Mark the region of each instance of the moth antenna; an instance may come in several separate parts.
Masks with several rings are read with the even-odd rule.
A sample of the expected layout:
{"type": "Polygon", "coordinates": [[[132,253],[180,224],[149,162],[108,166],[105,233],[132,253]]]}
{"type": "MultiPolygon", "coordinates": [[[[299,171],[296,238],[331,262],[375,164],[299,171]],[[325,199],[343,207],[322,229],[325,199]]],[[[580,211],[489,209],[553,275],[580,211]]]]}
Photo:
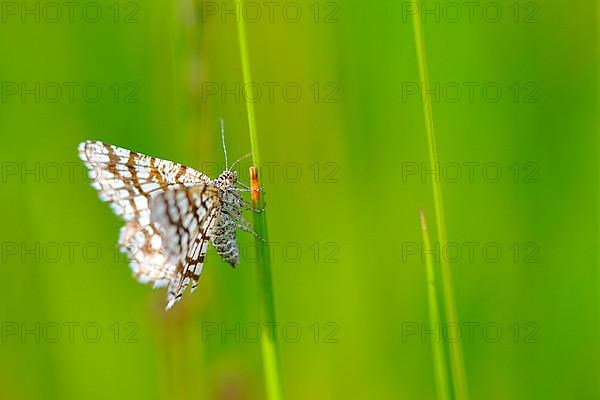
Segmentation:
{"type": "Polygon", "coordinates": [[[228,157],[225,143],[224,130],[224,122],[223,118],[220,119],[221,129],[222,145],[224,153],[225,160],[226,166],[226,170],[229,170],[228,163],[228,157]]]}
{"type": "Polygon", "coordinates": [[[231,169],[233,169],[234,166],[242,160],[252,155],[252,153],[250,152],[246,154],[241,157],[237,160],[231,165],[231,169]]]}

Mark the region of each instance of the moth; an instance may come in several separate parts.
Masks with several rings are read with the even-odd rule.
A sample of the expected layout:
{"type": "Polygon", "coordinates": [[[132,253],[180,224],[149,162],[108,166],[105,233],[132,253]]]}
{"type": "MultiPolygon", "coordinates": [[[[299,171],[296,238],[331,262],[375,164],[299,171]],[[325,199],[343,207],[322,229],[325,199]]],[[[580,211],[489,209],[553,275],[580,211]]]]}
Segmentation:
{"type": "Polygon", "coordinates": [[[191,282],[191,293],[196,289],[207,251],[209,242],[222,259],[234,267],[239,264],[239,250],[236,233],[239,229],[253,233],[248,222],[242,216],[242,210],[249,207],[240,192],[253,191],[238,181],[234,166],[249,154],[241,158],[229,166],[227,157],[222,122],[221,135],[226,167],[224,171],[215,179],[181,164],[149,156],[98,141],[85,141],[79,145],[79,156],[89,170],[89,177],[94,188],[98,190],[101,199],[109,203],[114,212],[126,222],[119,232],[119,248],[128,255],[134,276],[142,283],[151,283],[155,288],[168,286],[166,311],[180,300],[191,282]]]}

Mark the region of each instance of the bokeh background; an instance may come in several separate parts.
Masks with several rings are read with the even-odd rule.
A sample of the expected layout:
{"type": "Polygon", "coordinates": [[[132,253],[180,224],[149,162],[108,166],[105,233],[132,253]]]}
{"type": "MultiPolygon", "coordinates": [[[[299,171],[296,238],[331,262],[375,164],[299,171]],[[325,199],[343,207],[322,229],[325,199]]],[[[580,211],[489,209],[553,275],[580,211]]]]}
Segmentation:
{"type": "MultiPolygon", "coordinates": [[[[224,118],[230,160],[250,151],[236,23],[231,1],[112,2],[102,0],[70,7],[50,2],[3,2],[0,27],[2,99],[0,105],[2,289],[0,296],[0,399],[263,399],[265,392],[260,344],[252,341],[260,318],[252,236],[240,234],[240,244],[248,252],[234,271],[211,253],[205,264],[198,291],[165,314],[165,293],[132,280],[125,257],[114,250],[121,222],[90,187],[76,153],[79,141],[97,139],[197,168],[215,176],[223,168],[218,119],[224,118]]],[[[430,329],[428,311],[425,266],[420,256],[407,253],[407,246],[421,244],[419,210],[423,208],[436,242],[431,175],[420,176],[428,157],[411,11],[412,2],[317,1],[277,2],[271,17],[264,2],[245,9],[252,80],[264,90],[255,104],[257,124],[263,166],[269,233],[273,246],[273,281],[285,399],[432,399],[436,397],[431,335],[407,335],[407,325],[430,329]],[[284,339],[280,327],[294,323],[284,339]],[[293,342],[297,325],[303,333],[293,342]],[[303,90],[296,102],[293,89],[303,90]],[[416,165],[419,173],[405,173],[416,165]]],[[[600,398],[598,333],[598,40],[596,3],[512,2],[477,3],[471,18],[467,7],[458,3],[416,2],[431,11],[422,25],[431,83],[440,85],[433,112],[441,168],[462,165],[462,176],[455,183],[450,168],[441,180],[449,239],[466,252],[465,242],[479,243],[472,262],[465,253],[451,264],[459,321],[477,324],[472,341],[464,324],[461,341],[471,399],[519,399],[600,398]],[[466,163],[499,166],[503,175],[492,183],[478,166],[470,182],[466,163]],[[495,263],[480,253],[486,242],[501,248],[503,256],[495,263]],[[486,323],[503,329],[497,340],[494,330],[483,333],[486,323]],[[455,87],[463,88],[457,101],[455,87]],[[467,84],[475,88],[470,99],[467,84]]],[[[240,166],[241,179],[247,179],[247,159],[240,166]]]]}

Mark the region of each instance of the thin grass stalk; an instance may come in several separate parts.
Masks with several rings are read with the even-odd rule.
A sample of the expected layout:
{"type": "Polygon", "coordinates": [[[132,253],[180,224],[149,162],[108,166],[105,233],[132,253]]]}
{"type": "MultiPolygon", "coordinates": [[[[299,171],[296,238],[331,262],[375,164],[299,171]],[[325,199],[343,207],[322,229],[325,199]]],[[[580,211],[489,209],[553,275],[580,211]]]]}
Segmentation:
{"type": "MultiPolygon", "coordinates": [[[[258,269],[259,293],[261,308],[261,315],[263,322],[276,323],[270,259],[269,255],[267,226],[264,197],[258,192],[252,192],[252,205],[263,212],[254,212],[254,230],[262,239],[256,238],[256,244],[260,255],[257,265],[258,269]]],[[[279,355],[277,339],[275,334],[271,337],[264,334],[261,338],[261,344],[267,400],[282,400],[282,390],[280,378],[279,355]]],[[[255,190],[260,189],[259,172],[260,160],[254,103],[246,101],[247,114],[253,164],[250,168],[251,180],[251,187],[255,190]]],[[[252,82],[244,18],[238,22],[238,35],[244,84],[248,85],[252,82]]],[[[236,5],[243,10],[243,4],[242,0],[236,0],[236,5]]]]}
{"type": "MultiPolygon", "coordinates": [[[[436,380],[437,396],[438,400],[451,400],[451,395],[449,385],[448,374],[443,340],[437,340],[432,343],[433,353],[433,360],[436,380]]],[[[428,305],[429,309],[430,325],[436,329],[441,326],[441,321],[438,303],[438,296],[435,271],[431,257],[426,257],[427,288],[428,294],[428,305]]],[[[431,243],[423,209],[420,213],[422,235],[425,248],[430,248],[431,243]]]]}
{"type": "MultiPolygon", "coordinates": [[[[238,24],[238,34],[241,60],[244,83],[248,84],[252,82],[247,41],[244,18],[241,18],[238,24]]],[[[255,108],[253,102],[246,101],[247,114],[253,163],[257,168],[260,164],[260,159],[258,141],[258,137],[256,129],[255,108]]],[[[243,9],[243,0],[236,0],[236,5],[242,9],[243,9]]]]}
{"type": "MultiPolygon", "coordinates": [[[[450,345],[450,359],[455,395],[457,400],[468,400],[468,393],[461,341],[452,341],[450,345]]],[[[413,25],[415,37],[419,74],[421,84],[430,88],[425,52],[420,8],[413,15],[413,25]]],[[[451,323],[458,323],[449,263],[443,256],[441,262],[442,280],[444,291],[443,301],[447,319],[451,323]]],[[[439,244],[442,249],[447,242],[447,237],[440,179],[432,179],[435,214],[439,244]]],[[[430,164],[434,169],[438,164],[438,160],[431,100],[427,95],[423,101],[424,114],[428,143],[430,164]]]]}

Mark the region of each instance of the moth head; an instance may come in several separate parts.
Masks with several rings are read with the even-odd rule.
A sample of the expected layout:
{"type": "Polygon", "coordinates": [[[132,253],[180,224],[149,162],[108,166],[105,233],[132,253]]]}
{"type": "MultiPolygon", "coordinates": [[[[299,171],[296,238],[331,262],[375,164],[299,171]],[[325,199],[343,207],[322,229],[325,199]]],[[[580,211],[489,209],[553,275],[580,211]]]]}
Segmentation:
{"type": "Polygon", "coordinates": [[[237,173],[236,171],[232,171],[226,170],[219,177],[219,179],[222,183],[227,184],[235,184],[237,181],[237,173]]]}

